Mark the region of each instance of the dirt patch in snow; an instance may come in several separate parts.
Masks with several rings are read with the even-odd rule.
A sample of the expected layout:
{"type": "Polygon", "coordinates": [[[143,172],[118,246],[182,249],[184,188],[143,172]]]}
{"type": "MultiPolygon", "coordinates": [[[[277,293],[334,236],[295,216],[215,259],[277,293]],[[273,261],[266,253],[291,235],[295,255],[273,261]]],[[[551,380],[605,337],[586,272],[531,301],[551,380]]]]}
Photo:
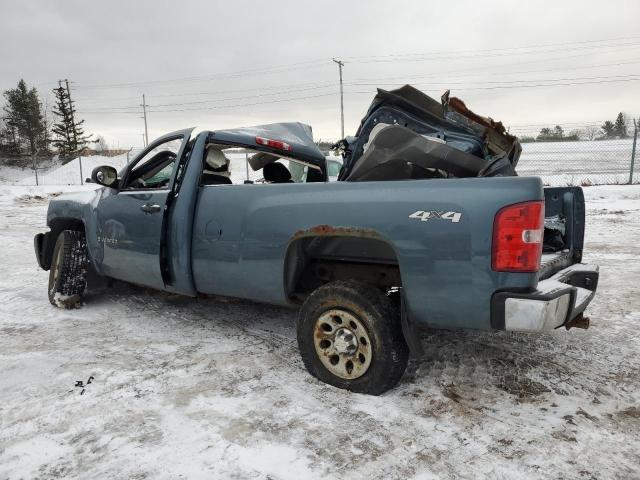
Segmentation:
{"type": "Polygon", "coordinates": [[[34,194],[25,194],[14,197],[14,202],[20,204],[48,204],[49,200],[56,197],[60,196],[63,192],[50,192],[52,193],[34,194]]]}

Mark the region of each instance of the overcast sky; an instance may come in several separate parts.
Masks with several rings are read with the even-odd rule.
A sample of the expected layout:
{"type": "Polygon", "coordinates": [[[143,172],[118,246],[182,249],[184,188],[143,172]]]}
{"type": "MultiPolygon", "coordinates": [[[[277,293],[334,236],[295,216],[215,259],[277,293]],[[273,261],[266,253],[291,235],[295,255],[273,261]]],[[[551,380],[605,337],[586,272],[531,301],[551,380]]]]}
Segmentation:
{"type": "Polygon", "coordinates": [[[338,139],[340,132],[338,70],[333,57],[345,60],[345,133],[353,134],[378,86],[389,89],[408,82],[437,98],[448,88],[476,112],[502,121],[518,134],[538,128],[538,124],[598,124],[622,111],[637,116],[640,112],[640,1],[454,1],[445,2],[409,1],[325,2],[285,1],[102,1],[0,1],[0,89],[13,88],[21,77],[39,89],[51,107],[51,91],[60,79],[71,79],[74,98],[89,133],[102,134],[112,146],[140,146],[142,142],[141,95],[146,93],[150,139],[175,129],[196,125],[212,129],[293,120],[313,125],[315,138],[338,139]]]}

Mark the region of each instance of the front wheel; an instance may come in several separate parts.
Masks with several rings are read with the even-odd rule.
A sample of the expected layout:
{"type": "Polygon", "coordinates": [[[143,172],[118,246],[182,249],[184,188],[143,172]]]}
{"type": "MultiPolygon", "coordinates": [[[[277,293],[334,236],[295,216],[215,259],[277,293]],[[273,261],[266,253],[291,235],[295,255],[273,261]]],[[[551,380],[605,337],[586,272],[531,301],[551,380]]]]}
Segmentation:
{"type": "Polygon", "coordinates": [[[83,232],[68,230],[64,230],[59,234],[54,248],[50,270],[48,290],[48,296],[51,304],[58,307],[70,309],[79,307],[86,286],[87,258],[86,238],[83,232]]]}
{"type": "Polygon", "coordinates": [[[379,395],[396,385],[405,371],[408,359],[408,348],[402,334],[398,309],[384,293],[374,287],[359,283],[336,281],[320,287],[309,296],[302,306],[298,320],[297,329],[298,344],[303,361],[308,371],[319,380],[337,387],[360,393],[379,395]]]}

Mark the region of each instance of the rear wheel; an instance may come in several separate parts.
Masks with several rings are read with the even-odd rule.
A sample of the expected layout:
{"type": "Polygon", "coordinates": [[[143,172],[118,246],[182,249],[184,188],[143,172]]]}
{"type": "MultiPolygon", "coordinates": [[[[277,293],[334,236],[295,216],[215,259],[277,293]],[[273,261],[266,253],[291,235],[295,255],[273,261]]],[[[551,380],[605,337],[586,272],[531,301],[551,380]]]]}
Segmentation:
{"type": "Polygon", "coordinates": [[[64,230],[59,235],[54,248],[49,277],[48,296],[52,305],[62,308],[79,308],[82,297],[86,287],[86,272],[87,256],[85,235],[82,231],[64,230]]]}
{"type": "Polygon", "coordinates": [[[310,373],[322,381],[337,387],[357,392],[378,395],[395,386],[403,375],[408,361],[408,348],[402,334],[398,309],[384,293],[374,287],[358,283],[337,281],[327,284],[319,288],[309,296],[303,305],[298,320],[298,344],[304,364],[310,373]]]}

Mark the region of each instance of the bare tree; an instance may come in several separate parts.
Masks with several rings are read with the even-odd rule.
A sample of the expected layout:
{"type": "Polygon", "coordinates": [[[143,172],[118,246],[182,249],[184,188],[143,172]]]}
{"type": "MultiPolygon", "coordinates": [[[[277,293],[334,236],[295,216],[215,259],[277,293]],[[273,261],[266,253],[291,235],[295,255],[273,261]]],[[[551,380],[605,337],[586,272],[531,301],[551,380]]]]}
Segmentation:
{"type": "Polygon", "coordinates": [[[103,136],[99,135],[98,135],[96,140],[95,141],[96,144],[95,149],[96,151],[101,152],[107,151],[109,148],[107,143],[103,136]]]}
{"type": "Polygon", "coordinates": [[[585,127],[583,132],[584,136],[587,140],[592,141],[596,139],[600,131],[601,130],[597,127],[592,125],[585,127]]]}

